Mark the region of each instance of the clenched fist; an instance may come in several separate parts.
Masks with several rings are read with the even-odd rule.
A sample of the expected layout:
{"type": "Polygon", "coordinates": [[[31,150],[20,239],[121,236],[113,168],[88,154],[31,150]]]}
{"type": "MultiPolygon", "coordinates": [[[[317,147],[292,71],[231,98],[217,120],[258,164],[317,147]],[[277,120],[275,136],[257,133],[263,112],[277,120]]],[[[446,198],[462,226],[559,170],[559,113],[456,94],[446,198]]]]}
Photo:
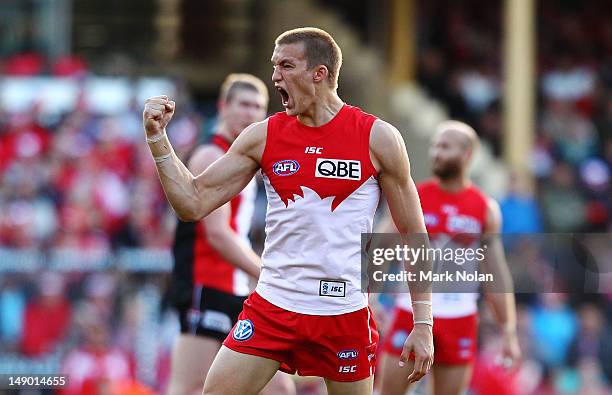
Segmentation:
{"type": "Polygon", "coordinates": [[[164,95],[160,96],[156,96],[146,99],[143,114],[143,123],[147,137],[154,137],[164,133],[167,125],[173,116],[175,109],[175,102],[170,100],[167,96],[164,95]]]}

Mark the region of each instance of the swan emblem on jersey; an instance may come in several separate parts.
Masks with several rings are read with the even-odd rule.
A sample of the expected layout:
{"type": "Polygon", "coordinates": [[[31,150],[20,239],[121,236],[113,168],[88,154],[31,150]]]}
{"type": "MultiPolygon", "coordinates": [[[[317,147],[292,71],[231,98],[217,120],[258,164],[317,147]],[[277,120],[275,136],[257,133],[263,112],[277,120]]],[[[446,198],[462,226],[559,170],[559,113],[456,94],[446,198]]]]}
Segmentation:
{"type": "Polygon", "coordinates": [[[253,336],[254,332],[254,326],[252,321],[248,320],[239,320],[236,325],[233,332],[232,337],[237,341],[245,341],[249,339],[253,336]]]}
{"type": "Polygon", "coordinates": [[[338,206],[342,202],[374,175],[365,170],[360,160],[354,159],[320,158],[308,160],[301,164],[295,160],[278,160],[271,166],[270,183],[282,200],[287,208],[290,201],[295,202],[298,197],[304,199],[309,191],[317,195],[318,199],[325,200],[331,197],[331,211],[333,212],[338,206]],[[295,174],[299,173],[292,177],[285,177],[295,174]]]}

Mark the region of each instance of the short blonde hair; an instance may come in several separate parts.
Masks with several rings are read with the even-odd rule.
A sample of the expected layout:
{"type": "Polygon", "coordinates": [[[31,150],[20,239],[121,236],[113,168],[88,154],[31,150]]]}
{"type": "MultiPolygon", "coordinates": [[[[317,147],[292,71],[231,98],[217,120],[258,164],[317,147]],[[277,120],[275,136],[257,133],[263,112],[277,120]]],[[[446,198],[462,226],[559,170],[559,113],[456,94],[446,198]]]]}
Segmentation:
{"type": "Polygon", "coordinates": [[[269,98],[268,91],[266,86],[262,80],[250,74],[244,73],[233,73],[228,75],[221,86],[219,100],[226,103],[231,101],[238,90],[248,90],[256,92],[262,95],[265,99],[267,104],[269,98]]]}
{"type": "Polygon", "coordinates": [[[324,30],[312,27],[304,27],[287,31],[281,34],[275,41],[276,46],[280,45],[300,43],[304,43],[306,61],[309,69],[319,65],[325,65],[329,72],[329,81],[334,89],[337,89],[339,73],[342,63],[342,53],[340,48],[331,35],[324,30]]]}

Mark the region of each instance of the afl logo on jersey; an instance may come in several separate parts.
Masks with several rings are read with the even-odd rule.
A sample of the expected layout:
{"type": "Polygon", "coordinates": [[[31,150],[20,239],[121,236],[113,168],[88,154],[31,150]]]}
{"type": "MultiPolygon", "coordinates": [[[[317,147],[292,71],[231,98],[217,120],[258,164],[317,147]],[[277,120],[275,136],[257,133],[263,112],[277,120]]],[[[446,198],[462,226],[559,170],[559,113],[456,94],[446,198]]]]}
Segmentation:
{"type": "Polygon", "coordinates": [[[298,162],[294,160],[283,160],[275,162],[272,168],[274,173],[279,176],[288,176],[294,174],[299,170],[300,166],[298,162]]]}
{"type": "Polygon", "coordinates": [[[232,337],[237,341],[245,341],[249,339],[253,336],[254,332],[254,327],[252,321],[248,320],[239,320],[236,325],[233,332],[232,337]]]}

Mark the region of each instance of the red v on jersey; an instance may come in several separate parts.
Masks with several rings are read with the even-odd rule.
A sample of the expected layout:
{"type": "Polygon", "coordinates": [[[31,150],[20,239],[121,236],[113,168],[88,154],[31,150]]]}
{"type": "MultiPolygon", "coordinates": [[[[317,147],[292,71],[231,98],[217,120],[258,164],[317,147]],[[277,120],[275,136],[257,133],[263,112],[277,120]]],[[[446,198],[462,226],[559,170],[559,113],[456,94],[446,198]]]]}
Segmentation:
{"type": "Polygon", "coordinates": [[[376,118],[352,106],[344,105],[337,115],[328,123],[319,127],[311,127],[301,124],[296,117],[291,117],[282,112],[269,117],[266,146],[262,159],[261,166],[274,189],[286,206],[295,201],[296,196],[304,197],[303,187],[311,189],[322,199],[333,197],[331,211],[335,210],[341,203],[371,177],[378,176],[369,155],[369,138],[372,125],[376,118]]]}

